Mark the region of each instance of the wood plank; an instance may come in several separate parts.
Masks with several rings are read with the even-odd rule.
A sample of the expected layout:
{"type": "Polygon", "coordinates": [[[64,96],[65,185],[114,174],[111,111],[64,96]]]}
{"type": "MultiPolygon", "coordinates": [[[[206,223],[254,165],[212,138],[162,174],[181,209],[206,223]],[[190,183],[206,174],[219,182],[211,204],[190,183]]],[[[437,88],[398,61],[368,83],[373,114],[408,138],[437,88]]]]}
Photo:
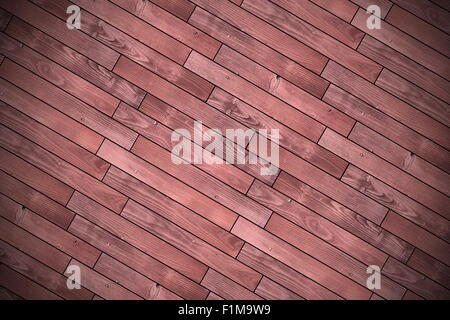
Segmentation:
{"type": "Polygon", "coordinates": [[[448,220],[403,194],[369,174],[352,165],[350,165],[343,176],[342,181],[384,205],[409,220],[415,223],[449,242],[450,239],[450,224],[448,220]]]}
{"type": "Polygon", "coordinates": [[[208,268],[203,264],[172,246],[132,223],[126,219],[103,207],[81,194],[76,192],[69,203],[68,207],[83,217],[96,224],[118,237],[157,259],[197,282],[202,278],[208,268]]]}
{"type": "Polygon", "coordinates": [[[193,0],[192,2],[198,5],[212,14],[221,17],[221,19],[233,25],[258,40],[264,43],[295,61],[316,73],[320,73],[327,62],[327,58],[298,41],[253,15],[230,2],[226,0],[193,0]]]}
{"type": "Polygon", "coordinates": [[[331,84],[323,99],[347,114],[353,117],[360,122],[400,145],[401,146],[446,171],[450,171],[450,165],[448,161],[449,154],[447,150],[436,144],[420,134],[388,116],[343,90],[331,84]]]}
{"type": "Polygon", "coordinates": [[[9,23],[12,17],[12,15],[8,12],[0,8],[0,31],[4,31],[7,26],[9,23]]]}
{"type": "Polygon", "coordinates": [[[13,61],[28,69],[32,72],[64,90],[70,94],[108,115],[112,116],[119,103],[118,99],[75,74],[60,66],[56,63],[17,41],[4,34],[0,34],[0,52],[13,61]]]}
{"type": "Polygon", "coordinates": [[[20,112],[0,101],[0,122],[18,133],[70,163],[96,178],[101,179],[105,174],[109,166],[106,162],[65,138],[61,136],[20,112]]]}
{"type": "MultiPolygon", "coordinates": [[[[7,139],[16,138],[16,143],[20,143],[22,140],[11,131],[0,124],[0,132],[2,136],[0,138],[0,144],[2,148],[0,148],[0,169],[33,188],[60,204],[65,205],[69,200],[74,191],[75,190],[65,184],[27,162],[21,158],[13,154],[14,150],[10,150],[15,146],[10,146],[4,141],[7,139]],[[5,148],[12,152],[9,152],[4,149],[5,148]]],[[[61,220],[55,219],[61,224],[65,224],[70,217],[62,218],[61,220]]],[[[4,186],[1,190],[11,190],[8,186],[4,186]]],[[[5,180],[12,180],[9,178],[4,178],[5,180]]]]}
{"type": "Polygon", "coordinates": [[[409,82],[387,69],[383,69],[383,70],[376,82],[376,85],[387,91],[398,98],[413,106],[424,113],[446,125],[450,125],[450,112],[448,108],[448,104],[430,94],[424,90],[409,82]]]}
{"type": "Polygon", "coordinates": [[[317,141],[324,128],[321,124],[296,110],[290,106],[265,92],[249,82],[234,74],[228,71],[222,67],[194,52],[189,57],[185,64],[186,67],[201,76],[204,77],[216,85],[233,95],[279,121],[284,123],[291,128],[313,141],[317,141]]]}
{"type": "Polygon", "coordinates": [[[201,284],[210,290],[223,297],[227,300],[262,300],[262,298],[250,291],[242,287],[238,284],[228,279],[224,276],[214,270],[210,268],[203,279],[201,284]]]}
{"type": "Polygon", "coordinates": [[[407,33],[415,38],[428,45],[439,52],[447,56],[450,56],[450,37],[445,33],[420,19],[414,15],[396,5],[391,10],[386,18],[386,21],[402,31],[407,33]]]}
{"type": "Polygon", "coordinates": [[[322,91],[321,86],[317,87],[318,84],[323,83],[323,79],[316,74],[264,44],[251,37],[239,29],[229,24],[204,10],[197,6],[188,22],[230,47],[252,60],[291,82],[295,85],[316,96],[322,91]]]}
{"type": "Polygon", "coordinates": [[[408,290],[403,298],[403,300],[424,300],[423,298],[417,295],[411,291],[408,290]]]}
{"type": "Polygon", "coordinates": [[[209,292],[208,297],[207,296],[206,300],[225,300],[216,294],[212,292],[209,292]]]}
{"type": "Polygon", "coordinates": [[[312,2],[323,8],[347,22],[350,22],[356,12],[358,7],[349,0],[337,0],[333,1],[323,0],[312,0],[312,2]]]}
{"type": "Polygon", "coordinates": [[[103,253],[94,267],[96,271],[135,293],[147,300],[180,300],[181,298],[175,294],[151,280],[140,274],[124,264],[103,253]]]}
{"type": "Polygon", "coordinates": [[[261,275],[233,258],[193,235],[187,232],[169,221],[131,200],[130,200],[120,215],[136,224],[179,249],[208,266],[215,269],[224,275],[250,290],[254,290],[261,278],[261,275]]]}
{"type": "MultiPolygon", "coordinates": [[[[176,141],[172,141],[171,135],[173,131],[157,122],[153,119],[138,111],[128,106],[121,104],[113,117],[117,120],[163,148],[171,152],[176,144],[176,141]]],[[[244,193],[248,190],[253,180],[251,176],[238,169],[234,166],[228,166],[209,164],[205,163],[197,164],[193,163],[197,167],[237,190],[244,193]]],[[[207,154],[212,157],[215,156],[209,151],[203,148],[202,152],[207,154]]],[[[191,159],[186,159],[186,161],[191,162],[191,159]]],[[[205,146],[210,143],[208,140],[205,145],[205,146]]]]}
{"type": "Polygon", "coordinates": [[[65,230],[58,227],[30,210],[0,194],[0,202],[3,210],[0,214],[8,220],[68,255],[77,259],[89,266],[93,266],[97,260],[100,254],[100,252],[82,240],[74,236],[65,230]]]}
{"type": "Polygon", "coordinates": [[[265,276],[282,285],[293,292],[306,299],[313,299],[338,300],[342,298],[309,278],[289,267],[265,253],[248,244],[245,244],[238,257],[239,260],[265,275],[265,276]]]}
{"type": "Polygon", "coordinates": [[[243,244],[241,240],[197,214],[156,190],[146,185],[137,179],[112,166],[103,180],[105,183],[148,208],[154,212],[167,219],[219,249],[232,256],[236,256],[243,244]]]}
{"type": "Polygon", "coordinates": [[[278,214],[291,221],[302,228],[368,265],[382,265],[388,256],[376,248],[363,241],[351,233],[333,223],[311,210],[296,202],[274,189],[255,180],[247,195],[268,207],[278,214]]]}
{"type": "Polygon", "coordinates": [[[80,53],[90,58],[106,68],[111,70],[119,57],[119,54],[86,35],[81,32],[71,32],[65,25],[65,18],[63,22],[29,1],[23,0],[19,0],[14,2],[2,2],[1,7],[23,20],[60,41],[72,48],[76,48],[80,53]]]}
{"type": "MultiPolygon", "coordinates": [[[[327,126],[345,135],[349,133],[354,123],[353,119],[348,117],[334,108],[326,104],[282,78],[226,46],[222,46],[214,60],[219,64],[249,81],[302,112],[317,120],[327,126]]],[[[323,96],[328,85],[328,82],[323,82],[320,93],[319,98],[323,96]]],[[[215,91],[220,90],[216,88],[215,91]]]]}
{"type": "Polygon", "coordinates": [[[80,300],[91,300],[94,294],[83,287],[78,290],[69,290],[66,284],[67,278],[61,274],[46,266],[35,259],[23,253],[4,242],[0,240],[0,261],[11,268],[41,285],[44,286],[58,295],[65,299],[80,300]]]}
{"type": "Polygon", "coordinates": [[[106,115],[98,111],[76,98],[68,94],[60,88],[53,85],[40,78],[11,61],[8,60],[0,66],[1,75],[6,79],[39,99],[100,134],[126,148],[130,148],[137,136],[137,134],[106,115]]]}
{"type": "Polygon", "coordinates": [[[143,2],[139,0],[125,1],[127,0],[112,0],[112,2],[133,14],[162,31],[200,53],[211,59],[213,59],[221,44],[216,40],[196,28],[177,18],[150,2],[143,2]]]}
{"type": "Polygon", "coordinates": [[[420,249],[448,265],[450,260],[450,245],[446,242],[438,238],[427,231],[421,228],[397,214],[391,211],[390,211],[387,216],[382,225],[387,230],[399,236],[420,249]]]}
{"type": "Polygon", "coordinates": [[[322,75],[331,82],[366,102],[374,107],[422,134],[444,147],[450,147],[449,128],[445,126],[417,110],[374,85],[347,70],[331,61],[327,66],[322,75]]]}
{"type": "Polygon", "coordinates": [[[352,24],[361,30],[410,58],[429,69],[447,79],[450,77],[450,69],[448,66],[448,58],[418,41],[414,38],[395,28],[391,25],[385,22],[382,29],[369,29],[367,26],[367,21],[369,14],[360,8],[352,22],[352,24]]]}
{"type": "Polygon", "coordinates": [[[449,266],[441,262],[422,251],[418,249],[415,249],[412,255],[407,264],[407,265],[415,270],[424,274],[431,279],[441,284],[447,288],[450,288],[450,272],[449,266]]]}
{"type": "MultiPolygon", "coordinates": [[[[39,100],[8,82],[0,78],[0,99],[11,106],[72,141],[91,152],[97,151],[104,138],[92,130],[79,123],[62,113],[39,100]]],[[[0,75],[4,76],[3,64],[0,68],[0,75]]]]}
{"type": "MultiPolygon", "coordinates": [[[[314,236],[285,219],[274,213],[265,228],[268,231],[315,258],[364,287],[366,286],[367,276],[367,264],[362,263],[324,241],[314,236]]],[[[383,280],[383,285],[380,290],[376,293],[388,299],[400,299],[405,292],[404,288],[387,278],[383,280]]]]}
{"type": "Polygon", "coordinates": [[[180,18],[184,20],[188,20],[190,15],[191,15],[195,7],[195,5],[187,0],[151,0],[151,2],[155,3],[169,12],[180,18]]]}
{"type": "Polygon", "coordinates": [[[157,188],[161,192],[211,221],[217,224],[225,229],[229,230],[237,218],[237,214],[213,201],[202,194],[165,173],[161,170],[108,141],[106,141],[102,146],[97,154],[102,158],[111,163],[123,171],[142,181],[151,187],[157,188]]]}
{"type": "Polygon", "coordinates": [[[188,163],[182,164],[174,164],[171,159],[171,153],[159,147],[150,141],[139,136],[131,151],[136,155],[181,181],[236,213],[243,216],[261,226],[264,226],[272,212],[258,203],[250,199],[241,193],[224,184],[213,176],[209,175],[193,166],[188,165],[188,163]]]}
{"type": "Polygon", "coordinates": [[[393,2],[431,24],[439,28],[448,33],[450,33],[450,27],[449,23],[450,19],[450,14],[444,10],[427,0],[418,0],[414,1],[400,0],[390,0],[393,2]]]}
{"type": "Polygon", "coordinates": [[[277,238],[271,234],[248,221],[242,218],[239,218],[231,231],[233,233],[255,247],[269,254],[273,257],[309,277],[348,299],[368,299],[370,296],[370,291],[350,280],[324,264],[313,258],[289,244],[277,238]]]}
{"type": "Polygon", "coordinates": [[[1,264],[0,267],[0,285],[4,286],[13,292],[19,295],[25,299],[32,300],[61,300],[62,298],[56,295],[42,286],[36,283],[19,273],[9,268],[5,265],[1,264]]]}
{"type": "Polygon", "coordinates": [[[186,299],[191,299],[198,300],[203,299],[207,296],[208,291],[193,281],[151,257],[110,233],[102,229],[85,219],[77,215],[68,230],[122,263],[127,265],[143,275],[156,282],[182,297],[186,299]]]}
{"type": "Polygon", "coordinates": [[[319,144],[372,175],[377,178],[418,201],[423,204],[439,213],[445,217],[450,218],[450,202],[448,198],[441,193],[433,189],[416,178],[409,175],[373,154],[367,151],[331,130],[327,129],[319,142],[319,144]]]}
{"type": "Polygon", "coordinates": [[[70,260],[70,257],[36,237],[15,225],[4,218],[0,218],[0,239],[17,248],[26,254],[33,257],[57,271],[63,273],[70,260]]]}
{"type": "Polygon", "coordinates": [[[64,67],[119,99],[137,108],[144,97],[145,92],[94,61],[86,57],[59,41],[51,37],[30,25],[14,17],[5,32],[12,37],[64,67]]]}
{"type": "Polygon", "coordinates": [[[23,300],[23,298],[17,295],[11,291],[5,288],[0,286],[0,300],[5,301],[23,300]]]}
{"type": "MultiPolygon", "coordinates": [[[[59,203],[66,204],[69,198],[73,193],[73,189],[79,190],[108,207],[116,212],[120,212],[125,204],[127,198],[98,180],[88,175],[76,167],[57,157],[41,147],[30,141],[20,136],[3,126],[0,126],[1,137],[0,142],[1,146],[11,151],[53,177],[60,180],[57,182],[65,188],[66,192],[66,196],[59,203]]],[[[60,193],[61,189],[55,189],[60,193]]]]}
{"type": "Polygon", "coordinates": [[[314,211],[333,222],[339,226],[371,244],[377,248],[402,261],[406,262],[414,248],[403,240],[381,228],[377,225],[345,207],[292,176],[282,172],[274,185],[274,188],[314,211]]]}
{"type": "Polygon", "coordinates": [[[247,0],[243,3],[243,7],[273,25],[319,52],[325,56],[341,64],[369,81],[374,81],[381,70],[381,66],[363,56],[354,50],[361,40],[364,34],[353,27],[332,15],[309,1],[299,1],[293,2],[281,0],[276,3],[289,11],[281,9],[277,6],[267,1],[247,0]],[[314,24],[321,24],[322,30],[318,29],[304,22],[291,13],[294,13],[314,24]],[[327,31],[341,40],[336,40],[325,33],[327,31]],[[339,41],[346,41],[352,48],[345,45],[339,41]]]}
{"type": "Polygon", "coordinates": [[[450,290],[446,289],[415,271],[403,264],[392,258],[389,258],[382,270],[381,273],[386,275],[393,279],[410,290],[428,299],[435,300],[448,300],[450,296],[450,290]]]}
{"type": "Polygon", "coordinates": [[[432,94],[450,104],[450,85],[447,80],[430,71],[416,62],[408,58],[381,42],[369,36],[365,36],[365,37],[358,48],[358,51],[401,76],[409,81],[426,90],[432,94]]]}
{"type": "Polygon", "coordinates": [[[267,300],[304,300],[304,299],[293,293],[289,290],[285,288],[273,281],[265,277],[264,276],[255,291],[256,294],[267,300]]]}
{"type": "Polygon", "coordinates": [[[350,0],[354,3],[358,5],[365,10],[371,5],[377,5],[381,10],[381,18],[384,19],[388,13],[392,6],[392,2],[389,0],[350,0]]]}
{"type": "Polygon", "coordinates": [[[445,194],[446,195],[450,195],[450,177],[448,174],[434,166],[407,150],[401,147],[374,131],[359,123],[357,123],[348,138],[360,146],[384,159],[388,161],[397,167],[445,194]]]}

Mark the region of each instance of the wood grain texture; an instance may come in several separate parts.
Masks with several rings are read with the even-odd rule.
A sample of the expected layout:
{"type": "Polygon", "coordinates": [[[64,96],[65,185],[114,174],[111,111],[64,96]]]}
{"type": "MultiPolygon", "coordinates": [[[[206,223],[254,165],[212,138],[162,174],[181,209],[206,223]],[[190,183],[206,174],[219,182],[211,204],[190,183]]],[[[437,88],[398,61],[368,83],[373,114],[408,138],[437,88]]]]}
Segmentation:
{"type": "Polygon", "coordinates": [[[131,300],[401,300],[450,299],[450,201],[450,132],[449,5],[443,0],[95,0],[0,0],[0,299],[131,300]],[[68,264],[78,265],[82,271],[81,290],[69,290],[66,285],[68,264]],[[380,7],[381,29],[368,29],[366,10],[371,4],[380,7]],[[382,269],[381,289],[372,290],[367,287],[368,265],[382,269]],[[80,28],[75,24],[69,6],[80,9],[80,28]]]}

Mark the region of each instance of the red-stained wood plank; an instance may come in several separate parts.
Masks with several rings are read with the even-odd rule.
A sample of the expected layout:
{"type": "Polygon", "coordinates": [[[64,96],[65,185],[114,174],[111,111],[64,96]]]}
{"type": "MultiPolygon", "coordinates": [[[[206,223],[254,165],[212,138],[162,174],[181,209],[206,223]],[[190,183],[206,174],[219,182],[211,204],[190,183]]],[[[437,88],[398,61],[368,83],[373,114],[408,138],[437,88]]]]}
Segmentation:
{"type": "MultiPolygon", "coordinates": [[[[366,287],[367,273],[367,265],[356,260],[347,254],[339,250],[328,243],[314,236],[278,215],[274,213],[265,228],[268,231],[277,236],[334,269],[362,286],[366,287]]],[[[405,291],[402,287],[389,279],[384,279],[382,288],[376,293],[388,299],[401,299],[405,291]]],[[[378,265],[384,265],[384,260],[383,263],[378,265]]]]}
{"type": "Polygon", "coordinates": [[[450,261],[450,245],[446,242],[438,238],[432,234],[409,221],[394,212],[390,211],[387,216],[382,225],[382,227],[399,236],[420,249],[448,265],[450,261]]]}
{"type": "Polygon", "coordinates": [[[167,288],[173,292],[186,299],[194,299],[198,300],[203,299],[207,296],[208,291],[196,283],[153,258],[140,251],[126,242],[86,220],[77,215],[68,230],[117,260],[127,265],[143,275],[167,288]]]}
{"type": "Polygon", "coordinates": [[[0,218],[0,238],[4,241],[17,248],[23,252],[33,257],[52,268],[61,273],[64,271],[70,260],[70,257],[36,237],[3,218],[0,218]]]}
{"type": "Polygon", "coordinates": [[[52,176],[60,180],[59,184],[65,183],[64,190],[67,190],[67,196],[60,202],[65,205],[74,189],[81,191],[103,204],[107,207],[119,213],[125,204],[127,198],[120,194],[116,191],[102,183],[98,180],[88,175],[76,167],[72,165],[52,154],[38,145],[18,135],[5,127],[1,126],[0,129],[1,135],[0,142],[1,146],[9,150],[37,167],[52,176]]]}
{"type": "Polygon", "coordinates": [[[112,167],[108,172],[103,181],[110,186],[133,199],[179,226],[219,249],[232,256],[236,256],[243,244],[243,242],[238,238],[185,207],[156,190],[146,185],[137,179],[114,167],[112,167]]]}
{"type": "Polygon", "coordinates": [[[25,137],[36,143],[65,160],[98,179],[101,179],[107,171],[109,164],[75,144],[69,140],[59,135],[13,108],[0,101],[0,122],[25,137]]]}
{"type": "Polygon", "coordinates": [[[413,176],[445,194],[446,195],[450,195],[450,176],[446,173],[408,151],[401,147],[374,131],[359,123],[357,123],[348,138],[354,142],[389,162],[413,176]]]}
{"type": "Polygon", "coordinates": [[[342,298],[300,273],[289,267],[265,253],[248,244],[245,244],[238,257],[239,260],[265,275],[265,276],[282,285],[293,292],[306,299],[337,300],[342,299],[342,298]]]}
{"type": "Polygon", "coordinates": [[[401,215],[407,219],[421,226],[447,241],[450,241],[450,223],[448,220],[408,197],[393,188],[354,166],[350,165],[346,171],[342,178],[344,182],[401,215]]]}
{"type": "Polygon", "coordinates": [[[57,86],[104,113],[111,116],[114,112],[119,103],[118,99],[106,92],[93,85],[77,75],[59,66],[59,65],[15,40],[4,34],[0,34],[0,52],[10,59],[57,86]]]}
{"type": "Polygon", "coordinates": [[[447,288],[450,288],[450,267],[441,262],[422,251],[418,249],[415,249],[412,255],[407,264],[407,265],[416,270],[426,275],[426,276],[443,285],[447,288]]]}
{"type": "Polygon", "coordinates": [[[97,260],[100,254],[100,252],[85,242],[51,223],[47,220],[41,217],[30,210],[0,194],[0,204],[2,208],[1,215],[13,223],[26,230],[30,233],[70,256],[74,257],[89,266],[93,266],[97,260]]]}
{"type": "Polygon", "coordinates": [[[443,10],[428,0],[417,0],[413,1],[403,0],[390,0],[404,9],[409,11],[424,20],[450,34],[450,23],[449,25],[450,17],[450,13],[443,10]]]}
{"type": "Polygon", "coordinates": [[[0,31],[4,31],[10,21],[12,17],[12,15],[8,12],[0,8],[0,31]]]}
{"type": "Polygon", "coordinates": [[[307,208],[303,206],[277,191],[257,181],[255,181],[247,195],[275,211],[276,213],[293,222],[304,229],[361,261],[368,265],[382,265],[388,256],[376,248],[363,241],[351,233],[346,231],[338,226],[307,208]]]}
{"type": "Polygon", "coordinates": [[[367,26],[367,20],[370,15],[360,8],[352,22],[352,24],[361,30],[410,58],[447,79],[450,77],[450,69],[447,57],[439,53],[403,32],[395,28],[391,25],[385,22],[383,23],[383,27],[379,29],[369,29],[367,26]]]}
{"type": "Polygon", "coordinates": [[[251,290],[254,290],[262,276],[253,270],[193,235],[189,233],[160,216],[131,200],[130,199],[120,216],[122,216],[162,239],[170,243],[177,248],[188,254],[208,266],[215,269],[234,281],[251,290]]]}
{"type": "Polygon", "coordinates": [[[212,292],[209,292],[209,293],[206,299],[204,300],[225,300],[216,294],[212,292]]]}
{"type": "Polygon", "coordinates": [[[213,83],[261,111],[292,128],[313,141],[317,141],[323,131],[324,126],[313,119],[307,116],[255,86],[251,83],[219,66],[206,58],[194,52],[189,57],[185,64],[186,67],[201,76],[206,78],[213,83]]]}
{"type": "Polygon", "coordinates": [[[70,261],[70,265],[77,266],[80,268],[80,273],[82,276],[81,281],[81,285],[89,290],[94,293],[107,300],[142,300],[142,298],[133,293],[111,280],[105,277],[92,269],[77,261],[73,259],[70,261]]]}
{"type": "Polygon", "coordinates": [[[406,149],[416,154],[446,171],[450,171],[450,165],[448,161],[449,154],[447,150],[434,143],[425,137],[365,103],[347,92],[331,84],[323,99],[345,113],[353,117],[360,122],[400,145],[406,149]]]}
{"type": "MultiPolygon", "coordinates": [[[[93,131],[39,100],[8,82],[0,78],[0,99],[7,103],[11,106],[72,141],[91,152],[96,152],[104,138],[93,131]]],[[[5,70],[3,64],[0,68],[0,75],[5,77],[5,70]]]]}
{"type": "Polygon", "coordinates": [[[61,300],[62,298],[56,295],[42,286],[33,281],[19,273],[9,268],[6,265],[2,264],[0,266],[0,285],[4,286],[13,292],[19,295],[25,299],[32,300],[61,300]]]}
{"type": "Polygon", "coordinates": [[[350,0],[365,10],[371,5],[375,5],[379,7],[381,11],[380,17],[383,19],[385,18],[392,6],[392,2],[389,0],[350,0]]]}
{"type": "Polygon", "coordinates": [[[408,290],[404,296],[402,300],[423,300],[425,299],[416,294],[411,291],[408,290]]]}
{"type": "Polygon", "coordinates": [[[358,8],[355,4],[348,0],[336,0],[332,1],[326,0],[310,0],[314,3],[323,8],[347,22],[351,21],[358,8]]]}
{"type": "Polygon", "coordinates": [[[227,186],[217,179],[196,168],[185,163],[179,164],[174,164],[171,159],[171,153],[159,147],[150,141],[140,136],[134,145],[131,151],[132,152],[155,166],[209,197],[217,202],[252,221],[260,226],[264,226],[270,216],[271,211],[235,190],[227,186]]]}
{"type": "Polygon", "coordinates": [[[450,290],[447,289],[427,278],[403,264],[392,258],[389,258],[387,262],[381,271],[381,275],[385,274],[410,290],[428,299],[435,300],[448,300],[450,297],[450,290]]]}
{"type": "Polygon", "coordinates": [[[30,2],[25,0],[12,1],[1,2],[0,6],[11,13],[51,36],[80,52],[108,69],[112,69],[118,58],[119,54],[86,35],[80,32],[74,32],[66,27],[66,23],[67,13],[63,22],[42,9],[30,2]]]}
{"type": "Polygon", "coordinates": [[[404,32],[405,32],[436,50],[445,55],[450,57],[450,39],[448,35],[405,10],[395,5],[390,11],[386,19],[386,21],[404,32]]]}
{"type": "Polygon", "coordinates": [[[140,274],[124,264],[107,255],[102,254],[96,264],[94,269],[101,274],[121,285],[127,289],[137,294],[141,297],[147,300],[180,300],[181,298],[175,294],[151,280],[140,274]]]}
{"type": "Polygon", "coordinates": [[[15,248],[0,240],[0,261],[14,270],[17,271],[41,285],[47,288],[63,298],[71,300],[89,300],[93,297],[93,293],[84,288],[77,290],[69,290],[66,284],[67,278],[61,274],[50,268],[33,258],[23,253],[15,248]]]}
{"type": "Polygon", "coordinates": [[[12,301],[19,300],[24,300],[24,299],[11,291],[1,286],[0,287],[0,300],[12,301]]]}
{"type": "MultiPolygon", "coordinates": [[[[5,32],[12,37],[21,42],[64,67],[119,99],[137,108],[144,97],[145,92],[105,68],[94,61],[82,55],[73,49],[67,46],[30,25],[14,17],[5,32]]],[[[87,22],[83,19],[83,24],[87,22]]]]}
{"type": "Polygon", "coordinates": [[[255,16],[235,5],[227,0],[193,0],[192,2],[198,5],[212,14],[218,16],[222,19],[238,28],[258,40],[264,43],[316,73],[320,73],[327,62],[327,58],[293,38],[284,33],[255,16]]]}
{"type": "Polygon", "coordinates": [[[184,20],[188,20],[193,11],[195,7],[195,5],[188,0],[151,0],[151,3],[152,2],[163,8],[174,15],[184,20]]]}
{"type": "MultiPolygon", "coordinates": [[[[345,135],[349,133],[355,121],[334,108],[328,105],[275,74],[226,46],[222,46],[214,61],[251,82],[302,112],[319,121],[325,125],[345,135]]],[[[324,82],[318,97],[322,97],[329,83],[324,82]]]]}
{"type": "Polygon", "coordinates": [[[143,2],[140,0],[134,0],[130,1],[124,0],[112,0],[112,2],[133,14],[188,46],[211,59],[213,59],[221,44],[216,40],[199,30],[174,16],[150,2],[143,2]]]}
{"type": "Polygon", "coordinates": [[[322,91],[322,86],[324,82],[319,76],[290,59],[246,34],[239,29],[223,21],[197,6],[189,21],[193,25],[204,31],[218,40],[259,64],[263,65],[264,67],[290,81],[295,85],[316,96],[322,91]]]}
{"type": "MultiPolygon", "coordinates": [[[[157,122],[153,119],[146,116],[145,114],[123,104],[121,104],[116,112],[114,116],[115,119],[144,136],[168,151],[172,151],[177,141],[172,141],[171,136],[173,131],[157,122]]],[[[224,166],[220,164],[215,165],[203,163],[201,164],[193,164],[197,167],[205,171],[219,180],[229,185],[239,191],[244,193],[248,190],[253,180],[251,176],[238,169],[234,166],[224,166]]],[[[202,152],[207,154],[213,158],[213,154],[209,151],[203,148],[202,152]]],[[[186,161],[191,162],[191,159],[186,159],[186,161]]],[[[139,109],[143,111],[146,108],[142,106],[144,109],[139,109]]]]}
{"type": "Polygon", "coordinates": [[[370,295],[370,291],[345,277],[329,267],[289,244],[283,241],[248,221],[240,217],[232,229],[234,234],[261,250],[269,254],[273,257],[290,266],[296,270],[313,279],[347,299],[369,299],[370,295]]]}
{"type": "Polygon", "coordinates": [[[267,300],[304,300],[304,299],[285,288],[273,281],[265,277],[263,277],[256,290],[255,289],[255,293],[261,297],[267,300]]]}
{"type": "Polygon", "coordinates": [[[338,155],[377,178],[409,196],[446,217],[450,218],[450,200],[446,196],[425,184],[416,178],[407,174],[389,163],[355,144],[331,130],[327,129],[318,143],[338,155]]]}
{"type": "Polygon", "coordinates": [[[450,129],[444,125],[438,122],[402,101],[398,99],[381,89],[356,75],[344,68],[331,61],[327,66],[322,75],[334,84],[349,92],[359,98],[395,119],[424,135],[444,147],[450,147],[450,129]]]}
{"type": "Polygon", "coordinates": [[[68,207],[83,217],[105,229],[121,239],[133,245],[183,274],[196,281],[200,280],[208,268],[203,264],[164,241],[158,238],[124,218],[105,208],[79,193],[77,191],[68,203],[68,207]]]}
{"type": "Polygon", "coordinates": [[[381,42],[369,36],[365,36],[361,44],[358,48],[358,51],[401,76],[416,85],[426,90],[432,94],[450,104],[450,85],[447,80],[430,71],[416,62],[408,58],[381,42]]]}
{"type": "Polygon", "coordinates": [[[382,88],[398,98],[406,102],[426,114],[448,126],[450,123],[450,111],[447,103],[435,97],[421,88],[411,83],[392,72],[387,69],[383,69],[383,70],[376,82],[376,85],[382,88]]]}
{"type": "Polygon", "coordinates": [[[130,148],[137,136],[137,134],[116,121],[67,93],[58,87],[40,78],[13,62],[8,60],[0,66],[2,76],[9,81],[46,103],[50,105],[93,130],[126,148],[130,148]]]}
{"type": "MultiPolygon", "coordinates": [[[[15,151],[10,149],[18,146],[13,145],[8,146],[8,142],[5,140],[10,140],[16,138],[15,143],[21,143],[20,137],[5,127],[0,124],[0,144],[2,148],[0,148],[0,169],[42,193],[51,199],[54,200],[60,204],[65,205],[69,200],[74,191],[75,190],[70,187],[17,156],[12,153],[15,151]],[[7,149],[11,152],[9,152],[3,148],[7,149]]],[[[59,219],[55,217],[58,222],[65,225],[70,217],[66,216],[59,219]]],[[[6,185],[1,189],[6,190],[11,190],[9,186],[6,185]]],[[[11,178],[4,177],[3,181],[10,180],[11,178]]]]}
{"type": "Polygon", "coordinates": [[[203,279],[201,284],[205,287],[228,300],[262,300],[262,298],[227,278],[221,274],[210,268],[203,279]]]}
{"type": "Polygon", "coordinates": [[[97,154],[102,158],[129,174],[147,184],[151,187],[155,187],[161,192],[176,201],[182,204],[225,229],[229,230],[237,218],[237,214],[217,203],[159,169],[121,148],[108,141],[106,141],[102,146],[97,154]]]}
{"type": "Polygon", "coordinates": [[[294,177],[282,172],[274,185],[274,188],[328,219],[344,229],[352,233],[381,250],[402,261],[406,262],[414,248],[403,240],[386,231],[377,225],[343,206],[332,199],[308,186],[294,177]]]}
{"type": "Polygon", "coordinates": [[[448,11],[450,11],[450,3],[446,0],[431,0],[431,2],[432,2],[443,8],[444,8],[448,11]]]}
{"type": "MultiPolygon", "coordinates": [[[[198,129],[194,126],[194,119],[172,107],[166,103],[151,95],[147,95],[142,104],[139,110],[157,121],[173,131],[180,128],[184,128],[189,132],[189,136],[183,136],[188,140],[192,142],[196,145],[201,145],[194,140],[193,138],[196,132],[200,133],[198,129]]],[[[251,153],[243,147],[241,142],[237,139],[224,139],[223,148],[225,161],[227,154],[232,154],[235,156],[233,164],[241,170],[246,173],[268,184],[272,184],[275,181],[276,175],[261,175],[261,169],[270,166],[263,163],[251,164],[247,161],[243,164],[237,162],[238,157],[241,157],[247,160],[251,153]]],[[[218,128],[209,128],[202,123],[202,134],[207,134],[207,130],[212,129],[220,129],[218,128]]],[[[207,141],[203,141],[202,139],[201,144],[204,148],[210,143],[207,141]]],[[[198,166],[207,171],[210,166],[202,165],[198,166]]],[[[216,107],[210,99],[208,103],[214,107],[216,107]]],[[[227,182],[228,178],[222,181],[227,182]]],[[[226,128],[225,130],[225,138],[226,138],[226,128]]],[[[152,130],[152,132],[156,132],[156,130],[152,130]]]]}
{"type": "MultiPolygon", "coordinates": [[[[320,30],[300,20],[289,12],[282,9],[267,1],[247,0],[243,3],[243,7],[272,24],[321,53],[325,56],[343,65],[366,79],[370,81],[374,81],[381,70],[381,66],[363,56],[351,48],[334,39],[320,30]]],[[[350,25],[335,17],[309,1],[299,1],[295,2],[285,1],[281,1],[281,5],[298,14],[305,12],[309,18],[316,19],[317,13],[308,11],[320,11],[319,15],[326,15],[331,27],[341,35],[346,33],[346,31],[341,31],[351,28],[351,33],[355,34],[357,39],[352,40],[351,47],[356,48],[362,38],[363,34],[350,25]],[[306,7],[312,6],[314,8],[304,8],[306,7]]],[[[324,17],[321,17],[318,21],[325,22],[324,17]]]]}

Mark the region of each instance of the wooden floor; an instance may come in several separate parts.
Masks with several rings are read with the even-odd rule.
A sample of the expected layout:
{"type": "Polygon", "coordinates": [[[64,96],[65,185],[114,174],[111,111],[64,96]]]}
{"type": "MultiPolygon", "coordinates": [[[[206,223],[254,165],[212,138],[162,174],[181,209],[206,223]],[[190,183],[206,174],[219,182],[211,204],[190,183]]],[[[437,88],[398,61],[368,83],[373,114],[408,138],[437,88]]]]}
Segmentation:
{"type": "MultiPolygon", "coordinates": [[[[0,297],[6,299],[450,299],[450,155],[450,60],[450,1],[444,0],[85,0],[0,0],[0,297]],[[171,161],[172,131],[181,128],[194,132],[194,120],[202,121],[204,129],[255,129],[254,140],[262,133],[257,129],[280,129],[280,160],[277,175],[260,175],[265,164],[177,165],[171,161]],[[381,8],[381,29],[368,29],[366,7],[374,3],[381,8]],[[82,289],[68,290],[66,269],[70,265],[80,266],[82,289]],[[81,7],[81,30],[70,30],[66,25],[68,5],[81,7]],[[381,289],[369,290],[366,285],[369,264],[381,267],[381,289]]],[[[237,141],[232,147],[248,154],[237,141]]]]}

